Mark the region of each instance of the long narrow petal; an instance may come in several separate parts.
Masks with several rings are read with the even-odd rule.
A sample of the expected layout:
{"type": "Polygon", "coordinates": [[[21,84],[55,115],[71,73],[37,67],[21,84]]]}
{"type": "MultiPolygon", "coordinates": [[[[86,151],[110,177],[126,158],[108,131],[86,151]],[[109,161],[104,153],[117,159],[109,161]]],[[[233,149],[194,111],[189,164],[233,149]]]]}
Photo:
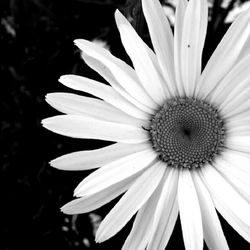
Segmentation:
{"type": "Polygon", "coordinates": [[[236,169],[240,171],[240,172],[244,172],[246,176],[249,176],[250,174],[250,157],[249,153],[243,153],[232,150],[226,149],[228,150],[221,155],[221,156],[223,160],[225,159],[230,165],[234,165],[236,169]]]}
{"type": "Polygon", "coordinates": [[[244,46],[250,33],[250,11],[246,11],[238,17],[230,27],[219,44],[211,57],[202,73],[201,77],[198,84],[196,91],[197,96],[202,99],[208,96],[218,83],[231,69],[235,65],[244,46]]]}
{"type": "Polygon", "coordinates": [[[233,116],[229,118],[226,119],[227,128],[227,132],[228,136],[232,135],[243,136],[250,136],[250,116],[248,116],[243,112],[239,118],[239,113],[237,116],[233,116]]]}
{"type": "Polygon", "coordinates": [[[247,86],[246,81],[246,79],[249,79],[250,54],[249,54],[236,65],[232,68],[232,69],[218,84],[214,90],[209,97],[209,100],[213,103],[215,103],[220,106],[221,109],[226,106],[226,104],[230,102],[234,102],[238,94],[242,92],[247,86]]]}
{"type": "Polygon", "coordinates": [[[151,228],[151,236],[149,240],[148,248],[146,248],[150,250],[156,249],[160,250],[164,250],[169,240],[173,230],[178,214],[178,208],[176,196],[177,192],[178,180],[178,171],[175,169],[170,169],[170,170],[164,181],[164,183],[159,200],[156,207],[154,214],[154,219],[151,228]]]}
{"type": "Polygon", "coordinates": [[[185,92],[184,85],[182,80],[181,65],[182,58],[181,57],[181,49],[183,29],[183,17],[184,17],[187,4],[187,0],[179,0],[177,6],[175,16],[175,21],[174,40],[174,58],[175,72],[176,80],[178,91],[180,96],[184,96],[185,92]]]}
{"type": "MultiPolygon", "coordinates": [[[[208,185],[203,175],[200,175],[204,182],[208,188],[216,208],[220,213],[235,230],[245,239],[249,242],[250,242],[250,228],[248,224],[243,220],[242,219],[239,211],[233,211],[230,205],[225,204],[223,200],[213,195],[213,191],[210,188],[210,184],[208,185]]],[[[232,196],[231,201],[231,203],[237,203],[237,199],[236,201],[232,196]]],[[[220,181],[216,187],[216,188],[220,188],[220,181]]],[[[224,193],[227,194],[229,193],[224,193]]]]}
{"type": "Polygon", "coordinates": [[[231,152],[227,152],[222,155],[217,161],[215,167],[221,174],[250,204],[250,181],[249,183],[250,177],[250,160],[242,155],[235,153],[231,152]]]}
{"type": "Polygon", "coordinates": [[[177,94],[174,71],[174,57],[173,53],[174,49],[173,42],[173,36],[171,28],[161,5],[159,1],[143,0],[142,2],[143,12],[145,16],[149,30],[150,35],[153,46],[163,75],[167,84],[168,84],[168,88],[173,96],[176,96],[177,94]]]}
{"type": "Polygon", "coordinates": [[[116,205],[109,213],[104,219],[101,223],[96,234],[96,241],[101,242],[106,240],[111,237],[123,228],[124,226],[132,217],[148,200],[152,194],[159,184],[163,176],[165,171],[165,167],[159,164],[155,164],[144,172],[134,183],[116,205]]]}
{"type": "Polygon", "coordinates": [[[240,152],[250,153],[250,136],[238,135],[231,135],[230,137],[229,135],[226,141],[226,144],[227,148],[240,152]]]}
{"type": "Polygon", "coordinates": [[[61,209],[61,211],[67,214],[77,214],[86,213],[94,210],[106,204],[120,195],[126,191],[132,184],[138,176],[136,175],[137,176],[132,176],[105,189],[98,192],[93,195],[85,196],[76,199],[64,205],[61,209]]]}
{"type": "Polygon", "coordinates": [[[249,87],[250,81],[250,77],[246,78],[242,84],[245,85],[246,88],[241,90],[243,91],[234,96],[234,99],[227,103],[221,110],[224,115],[225,118],[232,117],[239,114],[240,113],[245,112],[249,112],[250,104],[249,98],[250,92],[250,85],[249,87]]]}
{"type": "Polygon", "coordinates": [[[93,194],[112,185],[129,177],[137,173],[150,166],[156,157],[155,153],[150,150],[144,150],[144,151],[132,154],[128,156],[119,159],[108,164],[97,170],[84,179],[75,189],[75,196],[80,196],[93,194]]]}
{"type": "Polygon", "coordinates": [[[242,126],[250,117],[250,99],[248,99],[237,108],[236,108],[228,114],[224,113],[223,116],[231,123],[238,123],[238,125],[242,126]],[[240,121],[242,121],[242,122],[240,125],[240,121]]]}
{"type": "Polygon", "coordinates": [[[86,64],[97,72],[118,92],[125,98],[136,106],[142,110],[146,112],[152,112],[152,109],[156,107],[156,103],[152,99],[146,92],[142,86],[134,70],[124,62],[113,56],[107,51],[103,49],[98,48],[93,44],[88,41],[84,40],[77,40],[76,43],[79,47],[85,51],[89,51],[86,55],[83,51],[82,56],[86,64]]]}
{"type": "Polygon", "coordinates": [[[237,216],[237,214],[231,213],[231,211],[226,207],[218,200],[215,200],[214,202],[218,211],[225,219],[243,238],[249,242],[250,242],[250,227],[237,216]]]}
{"type": "Polygon", "coordinates": [[[101,167],[113,161],[136,152],[141,152],[149,147],[147,143],[135,144],[130,144],[116,143],[99,149],[91,150],[79,151],[64,155],[55,159],[50,162],[50,165],[58,169],[65,170],[86,170],[101,167]]]}
{"type": "Polygon", "coordinates": [[[122,250],[129,250],[134,249],[143,250],[146,248],[150,234],[151,230],[151,226],[153,221],[153,216],[148,216],[154,214],[157,203],[162,191],[162,187],[164,183],[164,178],[162,178],[161,182],[148,200],[139,210],[135,218],[132,229],[123,246],[122,250]]]}
{"type": "Polygon", "coordinates": [[[132,61],[137,74],[143,85],[148,94],[150,94],[154,101],[160,105],[165,100],[166,96],[166,92],[165,90],[167,86],[163,81],[158,69],[154,63],[154,59],[155,55],[149,49],[147,46],[137,34],[133,28],[124,16],[117,10],[115,14],[116,21],[118,28],[120,32],[122,42],[126,50],[132,61]]]}
{"type": "Polygon", "coordinates": [[[178,201],[180,213],[181,224],[183,235],[184,240],[185,248],[189,250],[194,249],[199,250],[203,250],[203,234],[201,214],[199,203],[197,195],[193,181],[189,170],[184,169],[180,171],[180,174],[178,188],[178,201]]]}
{"type": "Polygon", "coordinates": [[[87,115],[99,119],[106,121],[116,122],[126,124],[130,124],[135,125],[142,124],[142,121],[131,116],[125,113],[104,101],[94,98],[87,97],[69,93],[52,93],[46,95],[46,101],[52,106],[58,110],[64,113],[71,115],[87,115]]]}
{"type": "Polygon", "coordinates": [[[250,205],[232,186],[223,178],[219,172],[215,170],[215,168],[211,166],[206,166],[208,167],[203,168],[201,172],[202,172],[202,176],[210,192],[211,196],[214,201],[219,201],[221,205],[222,206],[226,209],[227,209],[229,213],[236,215],[237,215],[238,219],[250,226],[250,218],[249,213],[250,209],[250,205]]]}
{"type": "Polygon", "coordinates": [[[185,92],[187,96],[193,96],[196,86],[199,77],[201,72],[201,62],[202,52],[204,44],[207,26],[207,18],[208,14],[207,0],[190,0],[186,8],[183,24],[182,36],[181,45],[181,67],[182,79],[184,86],[185,92]]]}
{"type": "Polygon", "coordinates": [[[218,250],[228,250],[229,248],[226,240],[217,214],[212,200],[209,193],[201,180],[199,176],[196,172],[193,172],[192,174],[196,188],[197,193],[199,201],[201,211],[203,228],[204,236],[206,243],[209,249],[218,250]]]}
{"type": "Polygon", "coordinates": [[[75,75],[65,75],[60,77],[59,81],[66,86],[76,90],[83,91],[90,94],[102,99],[107,102],[134,117],[144,119],[149,119],[146,117],[148,117],[147,113],[146,113],[135,106],[130,102],[123,97],[111,87],[104,84],[91,79],[75,75]]]}
{"type": "MultiPolygon", "coordinates": [[[[177,220],[179,211],[177,197],[176,198],[174,202],[174,203],[170,212],[169,219],[167,223],[166,222],[164,230],[162,233],[158,248],[160,250],[164,250],[166,247],[169,241],[170,237],[172,233],[177,220]]],[[[154,249],[153,247],[152,249],[154,249]]]]}
{"type": "Polygon", "coordinates": [[[56,133],[71,137],[77,138],[88,139],[95,139],[112,141],[128,143],[138,143],[143,142],[148,140],[148,136],[144,132],[142,128],[137,127],[129,125],[105,121],[85,116],[67,115],[60,115],[45,119],[42,122],[44,127],[56,133]]]}

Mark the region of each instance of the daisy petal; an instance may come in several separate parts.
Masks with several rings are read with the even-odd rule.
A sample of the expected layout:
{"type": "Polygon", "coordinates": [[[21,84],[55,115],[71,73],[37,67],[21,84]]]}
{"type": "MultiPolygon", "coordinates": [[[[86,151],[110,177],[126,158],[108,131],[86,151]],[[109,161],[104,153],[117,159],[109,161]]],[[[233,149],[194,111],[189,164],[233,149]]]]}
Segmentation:
{"type": "Polygon", "coordinates": [[[137,74],[147,92],[157,104],[161,104],[165,100],[166,96],[166,85],[163,81],[158,69],[154,62],[155,56],[152,52],[137,34],[131,25],[123,15],[117,10],[115,14],[116,21],[118,28],[120,32],[122,42],[126,50],[132,61],[137,74]]]}
{"type": "MultiPolygon", "coordinates": [[[[250,242],[250,229],[249,225],[248,225],[237,216],[237,214],[231,212],[229,207],[224,206],[223,202],[219,201],[221,200],[216,199],[214,201],[216,208],[219,212],[232,227],[246,240],[249,242],[250,242]]],[[[232,199],[232,203],[234,202],[232,199]]]]}
{"type": "Polygon", "coordinates": [[[203,250],[203,234],[201,214],[199,203],[194,184],[189,170],[184,169],[180,171],[180,174],[178,188],[178,201],[180,214],[181,224],[183,235],[185,247],[186,249],[190,249],[203,250]]]}
{"type": "Polygon", "coordinates": [[[231,166],[235,166],[236,169],[241,172],[244,172],[246,176],[249,176],[250,174],[250,162],[249,153],[241,153],[233,150],[229,150],[229,149],[221,155],[222,159],[228,162],[231,166]]]}
{"type": "Polygon", "coordinates": [[[62,212],[66,214],[77,214],[86,213],[101,207],[117,197],[126,191],[131,185],[135,180],[138,176],[133,176],[126,179],[107,188],[98,192],[93,195],[85,196],[82,197],[72,201],[64,205],[61,209],[62,212]]]}
{"type": "Polygon", "coordinates": [[[123,246],[122,250],[141,249],[145,249],[147,245],[149,236],[151,231],[151,227],[153,219],[153,216],[148,216],[154,214],[156,205],[158,200],[161,193],[162,186],[163,182],[163,179],[154,192],[148,200],[139,210],[135,218],[132,229],[123,246]]]}
{"type": "Polygon", "coordinates": [[[184,86],[185,92],[187,96],[193,96],[196,86],[198,78],[201,72],[201,62],[202,52],[204,44],[207,26],[207,19],[208,13],[207,0],[190,0],[187,5],[184,17],[183,24],[181,44],[181,69],[182,79],[184,86]]]}
{"type": "Polygon", "coordinates": [[[187,4],[187,0],[179,0],[177,6],[175,16],[175,20],[174,39],[174,58],[175,72],[176,80],[178,91],[180,96],[184,96],[185,94],[184,85],[182,81],[181,64],[182,59],[181,56],[181,46],[182,42],[183,24],[183,19],[185,12],[187,4]]]}
{"type": "Polygon", "coordinates": [[[173,44],[173,35],[168,21],[161,5],[159,1],[143,0],[142,2],[143,12],[145,16],[149,30],[150,35],[155,52],[156,53],[160,68],[163,75],[167,84],[172,95],[176,96],[177,92],[175,85],[174,67],[173,44]]]}
{"type": "Polygon", "coordinates": [[[136,180],[125,194],[112,210],[108,214],[101,223],[97,231],[96,236],[96,241],[101,242],[106,240],[111,237],[123,228],[125,225],[132,217],[148,200],[152,194],[159,184],[164,174],[166,168],[163,165],[159,166],[159,164],[155,164],[148,169],[136,180]]]}
{"type": "MultiPolygon", "coordinates": [[[[223,112],[223,108],[227,108],[227,104],[229,104],[237,99],[238,99],[239,92],[240,93],[246,89],[246,88],[249,84],[249,72],[250,58],[250,54],[233,67],[231,71],[227,74],[225,78],[222,79],[216,87],[209,98],[210,101],[217,104],[223,112]]],[[[224,111],[225,115],[228,113],[224,111]]]]}
{"type": "Polygon", "coordinates": [[[249,184],[250,176],[250,168],[247,166],[250,166],[250,160],[242,155],[236,153],[228,152],[227,152],[217,160],[215,167],[221,174],[238,192],[250,203],[250,182],[249,184]],[[232,159],[232,161],[229,160],[232,159]]]}
{"type": "Polygon", "coordinates": [[[228,136],[232,136],[230,135],[237,136],[250,136],[250,116],[249,118],[245,112],[243,113],[240,114],[242,115],[237,114],[237,115],[229,118],[228,117],[226,121],[227,125],[227,132],[228,136]]]}
{"type": "Polygon", "coordinates": [[[204,236],[206,243],[209,249],[218,250],[228,250],[229,248],[224,235],[218,216],[214,207],[214,205],[209,193],[197,173],[193,172],[193,174],[192,174],[196,188],[197,193],[199,201],[201,211],[203,228],[204,236]]]}
{"type": "Polygon", "coordinates": [[[43,120],[42,123],[44,127],[56,133],[71,137],[77,138],[88,139],[95,139],[111,141],[129,143],[138,143],[143,142],[148,140],[148,136],[144,132],[142,128],[137,127],[129,125],[105,121],[85,116],[67,115],[59,115],[57,116],[51,117],[43,120]]]}
{"type": "Polygon", "coordinates": [[[169,240],[171,235],[178,216],[178,208],[176,196],[177,191],[178,177],[178,171],[175,169],[170,169],[169,173],[166,176],[159,200],[156,207],[154,214],[154,219],[151,228],[151,235],[147,249],[156,249],[160,250],[160,249],[164,250],[169,240]]]}
{"type": "MultiPolygon", "coordinates": [[[[177,197],[175,200],[172,208],[169,215],[169,219],[167,223],[166,222],[164,230],[162,233],[161,238],[159,243],[158,241],[158,249],[161,250],[161,249],[164,250],[166,247],[169,241],[170,237],[172,233],[178,217],[178,211],[179,213],[177,197]]],[[[152,243],[154,243],[153,240],[152,243]]],[[[153,247],[152,249],[154,249],[153,247]]]]}
{"type": "Polygon", "coordinates": [[[230,137],[229,135],[226,142],[227,148],[240,152],[250,153],[250,136],[238,135],[231,135],[230,137]]]}
{"type": "Polygon", "coordinates": [[[118,92],[129,101],[142,110],[146,112],[152,113],[152,109],[156,107],[156,103],[151,99],[142,86],[134,70],[128,65],[122,61],[115,57],[105,50],[97,50],[94,44],[88,42],[84,40],[77,40],[76,43],[79,47],[83,49],[88,50],[89,54],[82,53],[82,56],[86,64],[97,72],[118,92]]]}
{"type": "Polygon", "coordinates": [[[250,81],[250,77],[248,77],[242,82],[240,83],[245,86],[242,89],[240,85],[239,88],[239,89],[243,90],[242,91],[238,93],[234,93],[237,91],[235,91],[231,94],[235,94],[230,101],[225,104],[221,111],[224,115],[225,118],[231,117],[236,115],[236,116],[240,113],[245,112],[249,112],[250,102],[249,103],[250,85],[249,87],[250,81]]]}
{"type": "Polygon", "coordinates": [[[138,152],[142,151],[148,148],[148,146],[146,143],[138,144],[130,144],[117,143],[98,149],[92,150],[88,150],[70,153],[57,158],[51,161],[50,164],[53,167],[63,170],[85,170],[97,168],[109,163],[122,157],[138,152]]]}
{"type": "Polygon", "coordinates": [[[58,110],[64,113],[71,115],[87,115],[91,117],[107,121],[122,123],[127,124],[137,125],[143,122],[130,116],[120,110],[109,104],[101,100],[94,98],[87,97],[69,93],[52,93],[46,95],[46,101],[52,106],[58,110]]]}
{"type": "Polygon", "coordinates": [[[199,82],[197,86],[196,93],[199,98],[203,99],[209,95],[211,91],[213,91],[215,87],[222,78],[230,71],[232,67],[236,64],[240,54],[247,40],[250,33],[250,11],[246,11],[241,14],[238,17],[230,27],[217,47],[207,64],[201,75],[199,82]]]}
{"type": "Polygon", "coordinates": [[[134,117],[142,119],[147,119],[148,117],[147,113],[146,113],[135,106],[130,102],[123,97],[118,93],[111,87],[97,81],[83,77],[74,75],[65,75],[60,77],[59,81],[66,86],[76,90],[83,91],[90,94],[102,99],[107,102],[123,111],[128,114],[134,117]]]}
{"type": "Polygon", "coordinates": [[[250,206],[244,198],[225,180],[218,171],[216,171],[214,167],[210,166],[211,167],[207,166],[207,167],[202,169],[201,171],[202,173],[202,177],[206,185],[207,186],[212,198],[215,202],[219,200],[219,202],[228,212],[232,214],[237,215],[238,219],[240,220],[249,226],[250,224],[250,218],[249,216],[250,206]]]}
{"type": "Polygon", "coordinates": [[[156,157],[155,153],[151,150],[143,150],[145,151],[138,152],[125,157],[123,157],[104,166],[100,168],[91,174],[80,183],[76,188],[74,192],[75,196],[80,196],[93,194],[131,176],[150,166],[156,157]]]}

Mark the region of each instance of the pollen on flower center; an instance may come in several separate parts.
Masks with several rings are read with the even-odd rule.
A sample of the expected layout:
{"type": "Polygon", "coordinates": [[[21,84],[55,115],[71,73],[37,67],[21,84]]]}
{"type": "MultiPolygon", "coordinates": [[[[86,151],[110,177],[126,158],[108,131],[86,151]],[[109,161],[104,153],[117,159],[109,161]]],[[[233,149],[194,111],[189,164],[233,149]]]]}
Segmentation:
{"type": "Polygon", "coordinates": [[[166,101],[154,115],[152,118],[149,130],[150,137],[153,149],[158,153],[159,157],[162,161],[166,162],[168,166],[193,168],[200,167],[213,160],[219,154],[223,148],[226,134],[224,122],[217,109],[207,102],[192,98],[174,98],[166,101]]]}

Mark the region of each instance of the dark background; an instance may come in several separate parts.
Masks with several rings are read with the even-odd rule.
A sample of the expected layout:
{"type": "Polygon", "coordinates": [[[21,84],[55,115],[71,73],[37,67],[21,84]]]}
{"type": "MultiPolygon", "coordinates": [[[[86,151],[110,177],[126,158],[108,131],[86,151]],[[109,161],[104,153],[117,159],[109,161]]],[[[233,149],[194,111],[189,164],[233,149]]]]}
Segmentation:
{"type": "MultiPolygon", "coordinates": [[[[120,249],[131,228],[131,222],[118,234],[110,240],[101,244],[94,244],[94,231],[98,223],[112,207],[118,199],[92,213],[76,216],[70,216],[62,214],[59,209],[63,205],[72,199],[73,190],[80,181],[91,172],[65,172],[54,169],[49,166],[49,161],[63,154],[75,151],[100,147],[107,144],[88,140],[80,140],[68,138],[54,134],[44,129],[41,125],[41,119],[58,114],[44,100],[45,94],[52,92],[73,92],[59,84],[57,80],[60,75],[72,73],[87,76],[91,78],[100,79],[93,71],[88,68],[80,58],[79,52],[73,44],[73,40],[77,38],[93,39],[98,38],[107,42],[113,54],[123,59],[128,60],[122,47],[114,21],[113,14],[116,8],[120,8],[127,16],[131,15],[135,27],[145,41],[149,41],[144,21],[141,17],[140,8],[133,3],[140,1],[131,1],[103,0],[0,0],[0,101],[0,123],[1,199],[1,235],[0,248],[8,250],[25,249],[30,250],[59,249],[120,249]]],[[[228,26],[223,22],[229,10],[233,8],[236,1],[229,1],[229,7],[221,8],[221,1],[215,0],[213,7],[210,11],[211,18],[204,53],[204,65],[228,26]]],[[[221,218],[223,228],[231,249],[249,249],[249,244],[245,241],[221,218]]],[[[168,249],[184,249],[179,221],[169,242],[168,249]]]]}

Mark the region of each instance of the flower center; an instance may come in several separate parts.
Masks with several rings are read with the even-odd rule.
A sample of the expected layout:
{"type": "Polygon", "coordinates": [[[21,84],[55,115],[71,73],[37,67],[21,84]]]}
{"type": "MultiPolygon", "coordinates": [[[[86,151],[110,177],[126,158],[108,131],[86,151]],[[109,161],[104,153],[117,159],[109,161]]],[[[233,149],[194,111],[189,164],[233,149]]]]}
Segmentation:
{"type": "Polygon", "coordinates": [[[154,115],[152,118],[149,130],[152,146],[157,153],[162,161],[166,162],[168,166],[193,168],[200,167],[208,163],[213,162],[215,156],[219,154],[223,148],[225,137],[225,129],[224,122],[217,109],[207,102],[192,98],[175,98],[167,100],[154,115]]]}

